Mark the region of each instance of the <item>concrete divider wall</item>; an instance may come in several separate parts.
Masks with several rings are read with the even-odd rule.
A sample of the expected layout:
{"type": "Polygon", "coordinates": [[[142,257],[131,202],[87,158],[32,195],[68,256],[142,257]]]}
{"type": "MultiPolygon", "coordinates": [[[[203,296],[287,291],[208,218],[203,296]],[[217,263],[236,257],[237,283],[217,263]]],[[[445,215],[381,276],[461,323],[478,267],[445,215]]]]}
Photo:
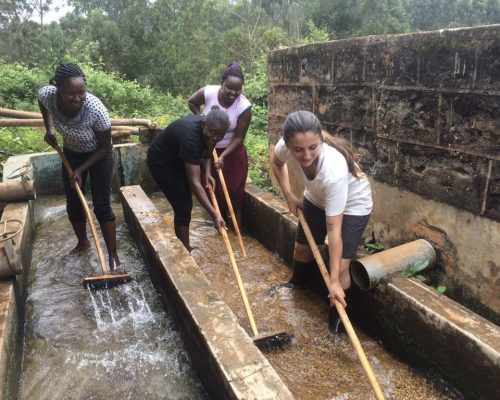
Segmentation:
{"type": "MultiPolygon", "coordinates": [[[[306,45],[272,51],[268,58],[269,126],[270,153],[279,138],[285,117],[291,112],[301,109],[312,111],[317,115],[326,129],[351,141],[360,154],[362,167],[374,180],[374,209],[369,234],[373,233],[376,240],[391,246],[423,237],[436,247],[442,268],[441,278],[448,289],[447,294],[500,325],[500,298],[497,280],[500,271],[500,164],[500,65],[498,56],[500,47],[500,25],[487,26],[398,35],[373,36],[306,45]],[[411,198],[414,202],[413,207],[406,201],[411,198]],[[476,235],[481,230],[489,235],[476,235]]],[[[292,177],[292,189],[296,194],[300,189],[292,177]]]]}
{"type": "Polygon", "coordinates": [[[362,306],[363,318],[358,319],[390,348],[397,349],[398,354],[411,361],[412,364],[437,371],[459,390],[468,399],[481,400],[495,400],[500,398],[500,327],[474,313],[452,300],[439,294],[435,289],[426,285],[415,279],[407,279],[398,274],[393,274],[376,290],[369,293],[362,306]]]}
{"type": "Polygon", "coordinates": [[[253,185],[247,185],[246,190],[245,203],[243,211],[243,219],[245,227],[254,237],[258,238],[259,242],[271,251],[279,254],[288,265],[292,265],[295,239],[295,233],[299,219],[289,212],[286,202],[267,192],[253,185]]]}
{"type": "Polygon", "coordinates": [[[21,371],[25,314],[25,307],[29,274],[31,265],[32,243],[34,236],[34,226],[32,201],[19,203],[9,203],[5,208],[2,215],[1,221],[16,219],[22,221],[24,225],[22,234],[16,237],[14,246],[20,255],[23,273],[12,278],[0,279],[0,399],[16,399],[19,391],[19,375],[21,371]]]}
{"type": "Polygon", "coordinates": [[[213,399],[292,399],[292,395],[267,360],[256,347],[248,335],[239,324],[234,315],[227,306],[212,289],[204,274],[174,234],[168,230],[160,214],[139,186],[131,186],[121,188],[124,214],[131,234],[147,264],[154,284],[169,309],[173,311],[184,338],[194,366],[205,388],[213,399]]]}
{"type": "Polygon", "coordinates": [[[2,279],[0,282],[0,399],[13,399],[17,397],[18,389],[18,377],[21,370],[21,359],[19,349],[21,343],[19,339],[23,327],[20,325],[21,317],[17,309],[19,305],[14,294],[14,287],[13,282],[2,279]]]}
{"type": "MultiPolygon", "coordinates": [[[[112,179],[112,192],[119,193],[119,187],[134,184],[140,184],[146,192],[153,192],[157,187],[149,172],[146,162],[146,154],[148,147],[144,145],[130,144],[113,145],[114,165],[112,179]]],[[[41,153],[9,158],[8,164],[17,166],[25,160],[31,162],[33,166],[32,176],[36,176],[34,183],[34,187],[38,196],[64,194],[63,184],[61,177],[61,170],[62,166],[60,158],[56,152],[51,153],[41,153]]],[[[12,168],[4,168],[4,176],[12,168]]],[[[89,191],[89,182],[87,181],[86,189],[89,191]]]]}

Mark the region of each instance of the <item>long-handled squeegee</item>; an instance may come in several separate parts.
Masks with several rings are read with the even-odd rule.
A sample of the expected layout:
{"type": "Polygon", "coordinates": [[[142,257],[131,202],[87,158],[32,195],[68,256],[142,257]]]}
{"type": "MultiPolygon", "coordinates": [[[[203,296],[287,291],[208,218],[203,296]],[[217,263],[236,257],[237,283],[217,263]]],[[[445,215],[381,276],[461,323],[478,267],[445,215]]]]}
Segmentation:
{"type": "MultiPolygon", "coordinates": [[[[92,289],[97,289],[108,288],[129,282],[133,280],[128,273],[112,273],[108,271],[102,249],[100,245],[95,226],[88,205],[79,185],[75,183],[74,187],[82,204],[91,229],[92,234],[97,250],[103,274],[96,276],[84,278],[83,285],[92,289]]],[[[66,157],[58,145],[54,146],[60,156],[67,171],[70,176],[74,173],[66,157]]]]}
{"type": "MultiPolygon", "coordinates": [[[[247,296],[236,262],[232,248],[226,231],[222,227],[220,232],[224,240],[231,263],[243,301],[253,334],[252,339],[253,341],[260,350],[270,350],[283,347],[291,342],[292,335],[285,331],[278,331],[267,333],[259,333],[253,315],[247,296]]],[[[216,210],[220,215],[220,212],[216,197],[210,185],[209,187],[209,191],[212,202],[216,210]]]]}

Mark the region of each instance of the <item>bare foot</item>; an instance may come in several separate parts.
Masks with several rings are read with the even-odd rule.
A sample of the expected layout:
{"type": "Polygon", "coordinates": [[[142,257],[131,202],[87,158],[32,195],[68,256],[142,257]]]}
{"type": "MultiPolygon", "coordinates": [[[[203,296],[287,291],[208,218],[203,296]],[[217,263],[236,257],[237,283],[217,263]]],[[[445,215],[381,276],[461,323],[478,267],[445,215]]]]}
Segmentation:
{"type": "Polygon", "coordinates": [[[113,274],[124,274],[126,273],[125,266],[124,264],[119,264],[118,266],[117,264],[111,272],[113,274]]]}
{"type": "Polygon", "coordinates": [[[88,240],[84,242],[80,242],[68,253],[70,254],[74,254],[82,252],[89,249],[91,246],[89,241],[88,240]]]}
{"type": "Polygon", "coordinates": [[[111,272],[115,271],[115,269],[121,265],[121,263],[119,259],[117,254],[116,253],[112,256],[109,256],[109,264],[110,270],[111,272]]]}

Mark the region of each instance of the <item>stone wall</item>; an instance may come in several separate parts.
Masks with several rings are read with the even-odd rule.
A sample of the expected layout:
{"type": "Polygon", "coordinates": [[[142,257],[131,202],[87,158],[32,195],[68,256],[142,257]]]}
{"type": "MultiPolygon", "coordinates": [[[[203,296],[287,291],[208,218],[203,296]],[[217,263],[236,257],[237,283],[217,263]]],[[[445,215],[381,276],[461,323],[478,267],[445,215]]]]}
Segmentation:
{"type": "Polygon", "coordinates": [[[480,27],[399,35],[365,37],[282,49],[270,53],[268,63],[269,89],[269,129],[270,151],[279,138],[283,121],[288,113],[301,109],[314,112],[327,130],[350,140],[361,155],[363,169],[376,181],[375,206],[372,222],[374,235],[395,244],[411,236],[426,237],[425,230],[413,228],[409,222],[427,226],[433,232],[440,231],[446,239],[446,249],[442,249],[443,279],[449,286],[451,295],[498,321],[500,313],[499,285],[496,281],[500,271],[500,250],[492,243],[476,243],[481,249],[460,248],[446,235],[456,221],[434,223],[432,203],[461,212],[460,217],[470,220],[458,241],[467,243],[467,238],[474,239],[477,218],[493,232],[498,231],[500,218],[500,24],[480,27]],[[387,207],[398,207],[398,200],[391,194],[391,203],[386,202],[384,189],[397,188],[402,193],[411,192],[420,204],[420,211],[404,220],[391,221],[387,207]],[[481,287],[486,283],[497,289],[484,294],[481,287]],[[477,259],[467,255],[471,252],[483,254],[477,259]],[[394,223],[398,225],[397,233],[390,233],[394,223]]]}

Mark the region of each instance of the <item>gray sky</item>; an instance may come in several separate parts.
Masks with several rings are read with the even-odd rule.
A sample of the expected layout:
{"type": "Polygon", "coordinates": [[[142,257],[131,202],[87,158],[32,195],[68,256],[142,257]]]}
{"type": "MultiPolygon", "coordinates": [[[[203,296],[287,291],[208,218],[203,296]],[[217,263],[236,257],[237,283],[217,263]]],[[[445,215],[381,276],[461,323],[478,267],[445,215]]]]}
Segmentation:
{"type": "MultiPolygon", "coordinates": [[[[66,5],[66,1],[64,0],[53,0],[52,4],[50,8],[49,12],[45,13],[44,16],[44,24],[48,24],[51,22],[56,21],[63,16],[69,11],[72,9],[66,5]]],[[[35,19],[39,19],[39,15],[38,18],[36,16],[35,19]]]]}

